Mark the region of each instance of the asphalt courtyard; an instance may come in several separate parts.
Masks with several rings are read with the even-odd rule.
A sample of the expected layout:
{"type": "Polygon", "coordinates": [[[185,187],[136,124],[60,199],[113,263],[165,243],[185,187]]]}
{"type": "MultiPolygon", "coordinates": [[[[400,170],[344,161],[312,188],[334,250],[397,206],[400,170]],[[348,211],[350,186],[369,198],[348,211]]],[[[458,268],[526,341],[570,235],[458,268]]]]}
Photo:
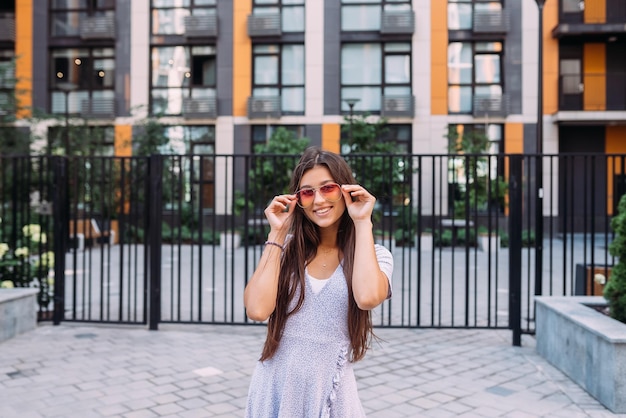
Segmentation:
{"type": "MultiPolygon", "coordinates": [[[[261,326],[240,326],[162,325],[158,331],[150,331],[142,327],[66,324],[60,326],[40,325],[34,330],[0,343],[0,418],[65,417],[87,418],[92,417],[243,417],[249,380],[263,343],[265,328],[261,326]]],[[[537,354],[532,336],[523,336],[521,347],[512,347],[512,332],[499,330],[422,329],[376,329],[381,339],[355,367],[361,400],[368,417],[595,417],[626,416],[613,414],[537,354]]]]}

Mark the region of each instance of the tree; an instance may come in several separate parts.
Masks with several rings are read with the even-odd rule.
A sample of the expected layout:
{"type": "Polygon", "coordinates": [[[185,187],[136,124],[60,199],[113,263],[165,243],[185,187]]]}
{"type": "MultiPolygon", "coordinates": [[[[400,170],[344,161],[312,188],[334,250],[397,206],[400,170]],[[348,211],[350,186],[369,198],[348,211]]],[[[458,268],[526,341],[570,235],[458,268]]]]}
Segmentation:
{"type": "MultiPolygon", "coordinates": [[[[452,125],[448,129],[447,137],[449,142],[448,151],[452,154],[458,154],[461,161],[463,175],[466,179],[457,183],[458,178],[454,179],[454,185],[458,188],[454,197],[454,205],[453,214],[455,218],[465,218],[470,208],[480,211],[487,210],[494,205],[503,207],[507,190],[507,183],[500,178],[491,178],[488,152],[490,147],[490,142],[487,135],[477,130],[470,130],[459,134],[456,126],[452,125]],[[469,208],[465,206],[469,200],[469,208]]],[[[456,170],[455,163],[453,158],[451,169],[456,170]]]]}
{"type": "Polygon", "coordinates": [[[402,156],[402,151],[394,139],[388,137],[388,122],[386,118],[382,117],[378,119],[371,118],[368,113],[345,117],[341,129],[344,140],[342,148],[345,158],[351,166],[358,181],[362,184],[376,197],[379,204],[374,213],[374,221],[376,222],[380,220],[384,212],[393,213],[393,205],[405,205],[410,199],[410,177],[413,172],[411,161],[402,156]]]}
{"type": "Polygon", "coordinates": [[[611,220],[611,225],[616,235],[614,241],[610,244],[609,249],[610,254],[617,258],[617,263],[612,267],[610,279],[607,282],[604,289],[604,296],[607,300],[609,305],[609,312],[611,317],[626,324],[626,195],[623,195],[620,199],[618,207],[618,214],[611,220]]]}
{"type": "Polygon", "coordinates": [[[15,126],[18,113],[24,108],[20,104],[18,97],[22,92],[16,90],[17,82],[15,75],[15,59],[12,60],[0,62],[0,153],[5,155],[16,154],[26,155],[29,151],[29,129],[15,126]]]}
{"type": "MultiPolygon", "coordinates": [[[[310,145],[310,139],[305,137],[299,138],[292,132],[282,127],[278,127],[272,134],[267,143],[254,145],[254,154],[259,157],[254,159],[253,166],[249,171],[250,187],[249,193],[254,207],[264,207],[271,198],[278,193],[287,193],[293,170],[297,162],[297,157],[310,145]]],[[[241,210],[243,202],[240,197],[236,210],[241,210]]]]}

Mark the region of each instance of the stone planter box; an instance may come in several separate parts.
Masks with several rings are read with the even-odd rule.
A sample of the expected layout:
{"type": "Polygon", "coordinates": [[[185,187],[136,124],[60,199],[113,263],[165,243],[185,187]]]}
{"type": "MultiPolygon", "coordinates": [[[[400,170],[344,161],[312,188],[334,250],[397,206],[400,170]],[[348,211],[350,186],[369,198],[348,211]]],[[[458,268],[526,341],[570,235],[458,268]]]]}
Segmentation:
{"type": "Polygon", "coordinates": [[[12,289],[0,289],[0,342],[7,340],[21,334],[35,329],[37,322],[37,299],[38,289],[30,288],[16,288],[12,289]]]}
{"type": "Polygon", "coordinates": [[[220,249],[230,249],[239,248],[241,244],[241,237],[238,232],[232,233],[234,232],[224,232],[220,234],[220,249]]]}
{"type": "Polygon", "coordinates": [[[601,296],[578,296],[574,297],[536,297],[536,349],[539,354],[564,373],[614,413],[626,413],[626,325],[595,310],[592,306],[606,306],[606,300],[601,296]]]}
{"type": "Polygon", "coordinates": [[[420,244],[420,249],[423,251],[432,251],[433,249],[433,235],[429,233],[423,233],[419,236],[420,244]]]}
{"type": "Polygon", "coordinates": [[[499,249],[501,245],[501,240],[499,235],[484,235],[480,234],[478,237],[478,245],[481,250],[486,252],[490,250],[495,251],[499,249]]]}

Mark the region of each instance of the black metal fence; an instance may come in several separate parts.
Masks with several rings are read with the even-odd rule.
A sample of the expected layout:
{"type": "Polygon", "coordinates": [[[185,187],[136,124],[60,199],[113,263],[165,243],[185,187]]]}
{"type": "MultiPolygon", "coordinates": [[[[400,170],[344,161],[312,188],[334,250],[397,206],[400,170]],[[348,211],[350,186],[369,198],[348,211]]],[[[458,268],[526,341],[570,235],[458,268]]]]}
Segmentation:
{"type": "MultiPolygon", "coordinates": [[[[7,285],[40,287],[40,318],[61,321],[113,322],[146,324],[155,330],[160,322],[248,324],[243,305],[243,290],[261,253],[268,230],[262,211],[273,195],[284,192],[298,156],[270,155],[171,155],[146,157],[0,157],[0,244],[0,281],[7,285]]],[[[534,331],[534,295],[598,294],[602,288],[593,280],[596,273],[609,274],[613,260],[607,249],[614,236],[609,225],[620,196],[626,192],[626,155],[351,155],[346,157],[360,182],[378,198],[374,216],[375,239],[392,250],[396,264],[392,281],[394,296],[374,311],[375,325],[389,327],[511,328],[518,333],[534,331]],[[543,190],[537,190],[535,176],[538,161],[542,161],[543,190]],[[536,218],[537,203],[544,207],[540,224],[536,218]],[[537,256],[543,260],[537,269],[537,256]]]]}

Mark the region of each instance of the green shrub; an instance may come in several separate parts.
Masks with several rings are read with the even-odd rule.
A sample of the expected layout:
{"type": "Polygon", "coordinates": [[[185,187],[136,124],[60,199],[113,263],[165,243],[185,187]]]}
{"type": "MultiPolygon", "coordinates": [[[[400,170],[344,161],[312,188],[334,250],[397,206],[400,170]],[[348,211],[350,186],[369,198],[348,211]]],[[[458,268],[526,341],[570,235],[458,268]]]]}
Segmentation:
{"type": "Polygon", "coordinates": [[[618,213],[611,221],[611,225],[616,235],[614,241],[610,244],[609,249],[610,254],[618,259],[611,272],[611,277],[604,289],[604,296],[607,300],[609,305],[610,316],[619,321],[626,323],[626,195],[623,195],[619,202],[618,213]]]}

